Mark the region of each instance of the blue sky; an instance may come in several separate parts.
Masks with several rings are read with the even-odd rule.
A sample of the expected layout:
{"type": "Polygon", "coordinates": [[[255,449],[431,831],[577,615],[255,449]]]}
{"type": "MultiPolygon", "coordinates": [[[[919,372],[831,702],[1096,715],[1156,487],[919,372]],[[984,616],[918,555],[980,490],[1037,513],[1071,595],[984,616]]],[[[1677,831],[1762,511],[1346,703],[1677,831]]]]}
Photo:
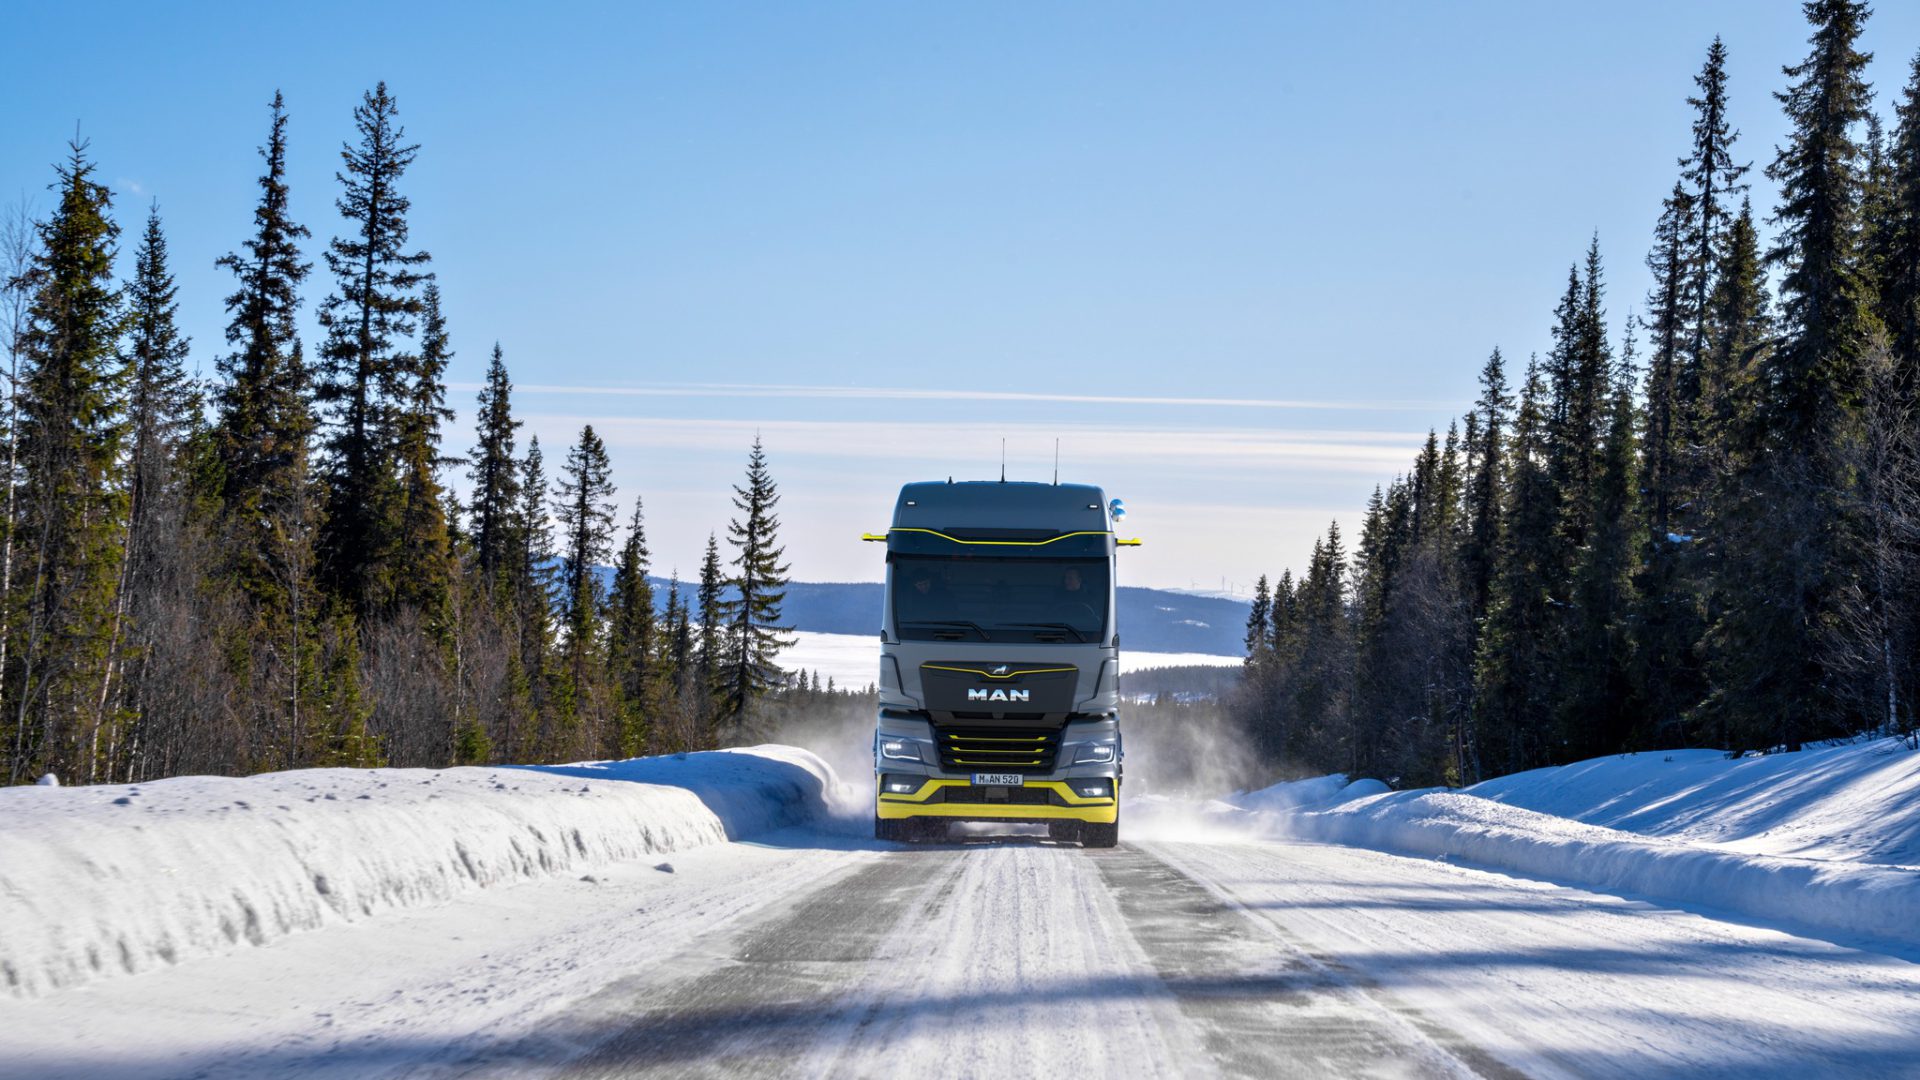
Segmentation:
{"type": "MultiPolygon", "coordinates": [[[[1740,155],[1756,161],[1755,205],[1770,210],[1774,192],[1759,174],[1782,135],[1779,68],[1807,50],[1798,3],[1268,5],[1264,4],[198,5],[34,5],[9,13],[0,82],[0,195],[45,201],[50,167],[78,122],[128,224],[160,200],[199,364],[212,371],[229,283],[211,264],[247,234],[270,95],[289,98],[294,211],[316,233],[306,315],[329,287],[317,255],[337,227],[333,173],[360,92],[386,78],[423,153],[408,178],[414,240],[434,253],[455,340],[453,451],[469,446],[472,388],[496,339],[522,389],[517,408],[555,460],[585,421],[608,437],[623,505],[643,493],[659,569],[690,571],[759,430],[785,492],[788,551],[798,578],[877,578],[877,552],[852,538],[885,522],[897,484],[917,478],[996,475],[1003,436],[1013,478],[1046,479],[1060,437],[1064,478],[1100,483],[1127,499],[1146,546],[1127,553],[1130,583],[1218,588],[1299,564],[1329,518],[1353,526],[1370,489],[1402,469],[1426,431],[1467,407],[1482,358],[1498,343],[1517,367],[1544,343],[1566,268],[1599,233],[1615,320],[1641,303],[1650,230],[1687,138],[1691,80],[1714,33],[1727,40],[1740,155]]],[[[1867,31],[1880,109],[1888,112],[1920,40],[1920,6],[1881,4],[1867,31]]]]}

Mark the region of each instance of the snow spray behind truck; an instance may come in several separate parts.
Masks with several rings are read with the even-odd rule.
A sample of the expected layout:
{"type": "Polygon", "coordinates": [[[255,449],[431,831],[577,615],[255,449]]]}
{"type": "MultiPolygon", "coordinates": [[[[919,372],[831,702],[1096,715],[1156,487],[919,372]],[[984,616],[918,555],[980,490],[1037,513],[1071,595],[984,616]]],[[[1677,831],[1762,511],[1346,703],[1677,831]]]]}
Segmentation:
{"type": "Polygon", "coordinates": [[[863,538],[887,544],[887,566],[875,742],[875,836],[890,840],[938,840],[954,820],[1045,823],[1052,838],[1111,848],[1118,840],[1118,790],[1122,775],[1115,592],[1115,551],[1140,542],[1114,536],[1125,507],[1090,485],[951,480],[908,484],[900,492],[889,531],[863,538]]]}

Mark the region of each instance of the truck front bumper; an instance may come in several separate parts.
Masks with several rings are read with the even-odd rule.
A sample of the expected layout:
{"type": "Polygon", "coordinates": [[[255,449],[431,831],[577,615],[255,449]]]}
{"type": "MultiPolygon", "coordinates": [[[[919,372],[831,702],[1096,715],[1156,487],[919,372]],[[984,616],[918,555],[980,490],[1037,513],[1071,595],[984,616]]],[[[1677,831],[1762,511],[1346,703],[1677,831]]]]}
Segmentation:
{"type": "Polygon", "coordinates": [[[975,787],[969,779],[927,778],[911,793],[887,793],[883,780],[889,776],[898,779],[901,773],[877,774],[876,816],[883,821],[922,818],[1024,822],[1076,821],[1108,825],[1117,822],[1118,777],[1110,778],[1109,797],[1086,797],[1075,791],[1068,780],[1027,779],[1020,787],[975,787]]]}

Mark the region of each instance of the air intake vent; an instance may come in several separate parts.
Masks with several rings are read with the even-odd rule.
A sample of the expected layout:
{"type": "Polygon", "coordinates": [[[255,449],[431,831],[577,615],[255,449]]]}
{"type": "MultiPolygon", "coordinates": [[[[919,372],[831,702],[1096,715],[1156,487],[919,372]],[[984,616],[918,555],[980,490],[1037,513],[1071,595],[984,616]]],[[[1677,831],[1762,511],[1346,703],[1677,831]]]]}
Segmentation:
{"type": "Polygon", "coordinates": [[[940,726],[937,731],[941,767],[948,772],[967,773],[989,771],[1044,774],[1053,770],[1061,734],[1059,728],[957,727],[940,726]]]}

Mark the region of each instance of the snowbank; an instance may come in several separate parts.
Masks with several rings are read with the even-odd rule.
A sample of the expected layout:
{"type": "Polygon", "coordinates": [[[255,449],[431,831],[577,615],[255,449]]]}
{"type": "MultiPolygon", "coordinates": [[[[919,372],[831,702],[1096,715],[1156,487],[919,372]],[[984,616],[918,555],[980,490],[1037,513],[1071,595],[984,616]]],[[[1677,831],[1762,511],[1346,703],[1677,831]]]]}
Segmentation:
{"type": "Polygon", "coordinates": [[[1467,789],[1471,794],[1541,812],[1631,832],[1673,838],[1757,854],[1920,866],[1920,757],[1897,738],[1731,760],[1716,750],[1696,750],[1614,756],[1503,777],[1467,789]]]}
{"type": "Polygon", "coordinates": [[[805,750],[769,747],[557,767],[289,771],[242,778],[188,777],[130,786],[24,787],[0,790],[0,982],[15,996],[30,997],[106,975],[131,973],[398,908],[440,903],[468,891],[727,841],[826,814],[839,786],[829,767],[805,750]]]}
{"type": "Polygon", "coordinates": [[[1697,752],[1639,755],[1639,759],[1606,759],[1507,777],[1458,792],[1440,790],[1388,792],[1374,780],[1349,784],[1339,775],[1284,784],[1227,800],[1252,828],[1278,835],[1464,861],[1592,889],[1648,896],[1805,929],[1920,946],[1920,867],[1867,861],[1863,854],[1910,854],[1916,813],[1912,779],[1920,768],[1920,755],[1878,743],[1762,759],[1708,762],[1697,752]],[[1763,848],[1789,843],[1804,851],[1853,853],[1853,858],[1811,858],[1741,850],[1735,845],[1763,848]],[[1528,808],[1545,807],[1638,826],[1635,833],[1528,808]],[[1773,762],[1764,768],[1744,768],[1748,762],[1773,762]]]}

